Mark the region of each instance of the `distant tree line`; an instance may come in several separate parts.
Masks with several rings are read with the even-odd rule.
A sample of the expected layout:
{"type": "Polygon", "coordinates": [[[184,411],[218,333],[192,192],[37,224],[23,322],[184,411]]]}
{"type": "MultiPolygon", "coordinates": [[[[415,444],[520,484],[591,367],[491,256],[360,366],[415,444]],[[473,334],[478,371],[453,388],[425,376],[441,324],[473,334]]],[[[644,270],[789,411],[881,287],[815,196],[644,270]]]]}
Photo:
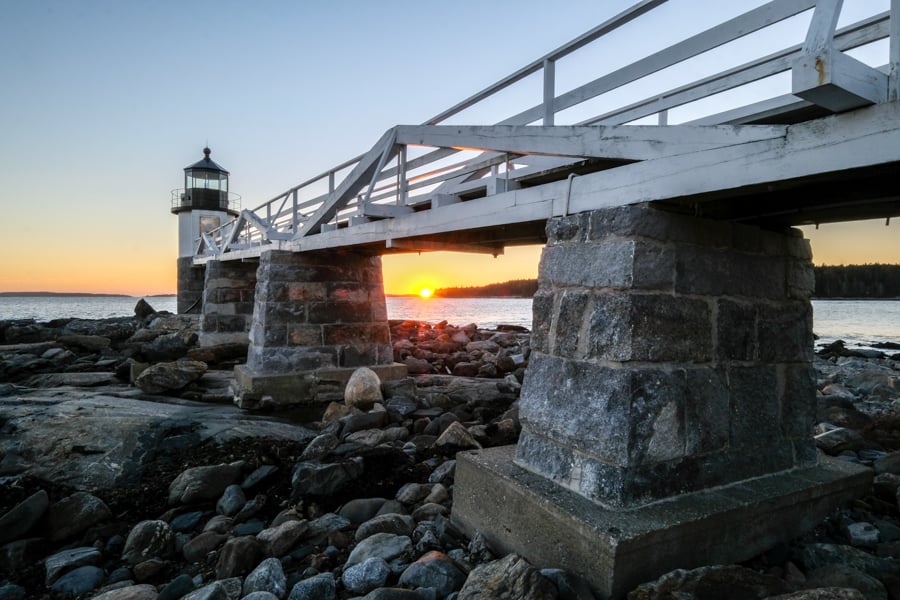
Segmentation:
{"type": "Polygon", "coordinates": [[[463,287],[441,288],[434,291],[434,297],[455,298],[494,297],[532,297],[538,289],[537,279],[521,279],[475,287],[463,287]]]}
{"type": "Polygon", "coordinates": [[[814,296],[818,298],[900,298],[900,265],[878,264],[867,264],[863,265],[819,266],[815,267],[815,291],[814,296]]]}
{"type": "MultiPolygon", "coordinates": [[[[819,298],[900,298],[900,265],[878,264],[861,265],[821,266],[814,267],[816,283],[814,297],[819,298]]],[[[537,279],[520,279],[481,286],[443,288],[435,290],[434,296],[448,298],[507,297],[532,297],[538,289],[537,279]]]]}

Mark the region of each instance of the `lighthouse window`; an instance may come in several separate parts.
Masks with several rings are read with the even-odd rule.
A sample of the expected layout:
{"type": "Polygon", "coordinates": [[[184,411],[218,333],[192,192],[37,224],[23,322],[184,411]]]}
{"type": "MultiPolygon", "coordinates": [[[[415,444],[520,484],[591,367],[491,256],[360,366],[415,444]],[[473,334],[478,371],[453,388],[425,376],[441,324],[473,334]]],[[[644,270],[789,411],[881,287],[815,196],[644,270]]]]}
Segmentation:
{"type": "Polygon", "coordinates": [[[228,177],[227,173],[204,171],[206,170],[193,170],[186,174],[186,188],[214,190],[221,192],[227,192],[228,188],[228,177]]]}

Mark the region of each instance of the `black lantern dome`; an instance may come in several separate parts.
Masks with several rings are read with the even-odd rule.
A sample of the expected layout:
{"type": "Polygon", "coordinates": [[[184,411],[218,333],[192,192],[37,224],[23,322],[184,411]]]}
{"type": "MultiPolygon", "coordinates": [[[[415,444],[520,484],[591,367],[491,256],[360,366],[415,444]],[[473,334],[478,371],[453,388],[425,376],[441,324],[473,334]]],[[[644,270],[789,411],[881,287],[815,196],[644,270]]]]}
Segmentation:
{"type": "Polygon", "coordinates": [[[237,214],[229,205],[229,172],[210,158],[211,149],[207,147],[203,148],[204,158],[189,166],[184,168],[185,182],[184,188],[177,203],[173,203],[172,212],[177,213],[182,211],[199,209],[208,210],[226,211],[235,215],[237,214]]]}

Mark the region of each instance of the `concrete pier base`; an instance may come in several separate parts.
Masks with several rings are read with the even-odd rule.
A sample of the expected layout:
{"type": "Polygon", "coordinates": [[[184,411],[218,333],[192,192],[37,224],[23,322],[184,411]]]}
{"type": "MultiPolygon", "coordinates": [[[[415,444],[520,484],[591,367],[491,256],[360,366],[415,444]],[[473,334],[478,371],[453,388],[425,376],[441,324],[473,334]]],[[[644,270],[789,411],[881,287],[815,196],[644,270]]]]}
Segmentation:
{"type": "MultiPolygon", "coordinates": [[[[257,374],[245,365],[240,365],[235,368],[234,376],[237,386],[241,391],[241,396],[236,400],[239,408],[252,409],[267,407],[268,402],[280,406],[308,406],[315,411],[330,402],[342,402],[344,390],[350,377],[357,367],[331,367],[281,374],[257,374]]],[[[385,365],[373,365],[368,367],[376,373],[382,381],[400,379],[407,377],[407,367],[399,362],[385,365]]]]}
{"type": "Polygon", "coordinates": [[[817,466],[784,471],[630,508],[607,508],[514,464],[514,446],[458,454],[452,521],[469,535],[480,531],[495,550],[502,553],[515,552],[542,568],[561,568],[580,575],[588,581],[600,599],[618,599],[642,582],[650,581],[671,570],[747,560],[779,543],[807,532],[841,504],[864,493],[871,486],[872,470],[837,459],[823,458],[817,466]]]}
{"type": "Polygon", "coordinates": [[[204,290],[205,276],[205,265],[193,265],[193,256],[185,256],[177,258],[177,314],[200,314],[204,290]]]}
{"type": "Polygon", "coordinates": [[[262,252],[258,271],[247,364],[236,368],[236,403],[243,408],[282,407],[300,405],[324,407],[329,401],[342,399],[344,386],[351,373],[358,367],[365,366],[373,369],[384,379],[406,376],[405,365],[394,365],[383,287],[380,257],[346,251],[329,251],[294,253],[281,251],[262,252]]]}
{"type": "Polygon", "coordinates": [[[257,261],[210,261],[206,266],[200,335],[200,345],[207,346],[230,343],[249,344],[249,330],[252,322],[254,306],[257,266],[257,261]]]}
{"type": "Polygon", "coordinates": [[[771,230],[678,214],[639,204],[550,219],[539,271],[529,363],[518,408],[522,429],[516,448],[464,456],[457,465],[453,518],[470,533],[480,529],[498,549],[519,552],[540,567],[560,566],[584,575],[605,598],[618,598],[634,585],[672,570],[746,559],[813,527],[840,503],[863,492],[871,480],[866,470],[819,460],[813,437],[816,405],[811,303],[813,283],[810,246],[796,230],[771,230]]]}

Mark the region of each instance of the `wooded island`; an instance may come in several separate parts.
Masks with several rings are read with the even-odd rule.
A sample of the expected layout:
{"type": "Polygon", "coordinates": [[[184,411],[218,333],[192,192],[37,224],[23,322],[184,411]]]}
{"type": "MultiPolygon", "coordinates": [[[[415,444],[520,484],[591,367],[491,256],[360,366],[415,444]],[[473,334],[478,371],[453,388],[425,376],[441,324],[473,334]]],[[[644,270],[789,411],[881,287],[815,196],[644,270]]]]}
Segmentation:
{"type": "MultiPolygon", "coordinates": [[[[819,266],[814,267],[816,285],[814,297],[819,299],[836,298],[900,299],[900,265],[878,264],[863,265],[819,266]]],[[[539,287],[536,279],[519,279],[482,286],[441,288],[434,291],[434,297],[453,298],[505,297],[518,298],[532,297],[539,287]]]]}

